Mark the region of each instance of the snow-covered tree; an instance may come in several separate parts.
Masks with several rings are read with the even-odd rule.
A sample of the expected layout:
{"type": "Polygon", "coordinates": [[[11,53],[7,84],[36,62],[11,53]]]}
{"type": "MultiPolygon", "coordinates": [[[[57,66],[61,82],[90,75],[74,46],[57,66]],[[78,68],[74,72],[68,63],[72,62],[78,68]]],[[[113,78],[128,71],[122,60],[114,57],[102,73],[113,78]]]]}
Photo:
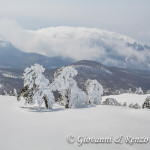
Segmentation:
{"type": "Polygon", "coordinates": [[[138,94],[144,94],[142,88],[140,86],[138,89],[137,87],[135,93],[138,94]]]}
{"type": "Polygon", "coordinates": [[[85,104],[87,100],[87,96],[86,93],[77,87],[77,84],[75,85],[74,86],[71,90],[70,98],[69,107],[70,108],[80,108],[85,104]]]}
{"type": "Polygon", "coordinates": [[[142,106],[142,108],[146,108],[150,109],[150,96],[148,96],[142,106]]]}
{"type": "Polygon", "coordinates": [[[26,102],[26,104],[35,104],[37,102],[39,105],[40,107],[45,101],[45,107],[49,109],[52,108],[54,102],[54,98],[55,99],[51,89],[51,88],[48,78],[47,80],[43,74],[43,73],[45,70],[42,66],[38,64],[35,64],[29,68],[26,68],[24,71],[23,77],[24,81],[24,87],[21,91],[18,96],[18,101],[23,96],[26,102]]]}
{"type": "Polygon", "coordinates": [[[132,89],[130,87],[127,91],[127,93],[132,93],[132,89]]]}
{"type": "Polygon", "coordinates": [[[127,102],[125,102],[121,105],[125,107],[127,106],[127,102]]]}
{"type": "Polygon", "coordinates": [[[9,94],[11,96],[16,96],[17,98],[17,93],[16,89],[13,89],[13,91],[10,91],[9,94]]]}
{"type": "Polygon", "coordinates": [[[103,94],[103,88],[101,84],[100,83],[99,84],[97,80],[89,80],[91,79],[87,80],[85,84],[86,88],[86,92],[88,99],[87,104],[90,104],[88,103],[93,104],[101,104],[102,97],[101,97],[103,94]]]}
{"type": "Polygon", "coordinates": [[[17,90],[15,88],[13,91],[13,96],[16,96],[17,98],[18,93],[17,95],[17,90]]]}
{"type": "Polygon", "coordinates": [[[113,93],[113,95],[118,95],[122,94],[120,90],[115,90],[113,93]]]}
{"type": "Polygon", "coordinates": [[[59,91],[60,95],[59,99],[65,106],[65,108],[77,108],[82,107],[85,102],[87,101],[87,97],[85,93],[85,92],[78,88],[76,81],[72,78],[78,74],[77,70],[76,70],[70,66],[64,66],[56,71],[54,75],[54,80],[52,84],[53,90],[54,91],[59,91]]]}

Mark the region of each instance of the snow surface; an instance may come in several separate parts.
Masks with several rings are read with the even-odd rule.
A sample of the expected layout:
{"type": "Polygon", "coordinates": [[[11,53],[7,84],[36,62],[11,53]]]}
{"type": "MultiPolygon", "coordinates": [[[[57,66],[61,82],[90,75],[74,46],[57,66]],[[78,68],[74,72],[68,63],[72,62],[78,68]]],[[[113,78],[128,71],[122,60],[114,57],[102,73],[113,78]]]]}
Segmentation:
{"type": "MultiPolygon", "coordinates": [[[[119,149],[128,150],[142,150],[140,149],[148,150],[150,147],[150,142],[146,144],[135,144],[131,145],[123,143],[124,144],[85,144],[79,147],[77,143],[72,144],[68,144],[66,141],[67,136],[71,134],[76,137],[80,136],[99,137],[108,137],[112,135],[113,137],[121,135],[125,136],[130,135],[136,137],[150,137],[150,116],[150,110],[146,109],[140,109],[138,110],[126,107],[120,106],[112,106],[98,105],[94,107],[78,109],[65,109],[55,104],[53,110],[48,111],[43,108],[43,111],[37,110],[37,106],[30,106],[28,107],[23,105],[24,101],[17,102],[16,97],[4,96],[0,96],[0,150],[74,150],[78,149],[85,150],[121,150],[119,149]]],[[[123,95],[109,96],[104,96],[103,100],[108,97],[112,97],[121,102],[127,101],[127,103],[137,103],[137,102],[141,105],[149,94],[145,95],[129,94],[121,94],[123,95]]]]}

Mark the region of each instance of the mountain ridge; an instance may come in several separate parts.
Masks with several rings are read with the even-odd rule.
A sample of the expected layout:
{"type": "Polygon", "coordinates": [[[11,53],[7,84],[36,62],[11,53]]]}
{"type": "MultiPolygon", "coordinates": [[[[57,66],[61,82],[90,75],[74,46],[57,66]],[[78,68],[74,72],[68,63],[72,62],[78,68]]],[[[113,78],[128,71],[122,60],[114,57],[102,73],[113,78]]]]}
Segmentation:
{"type": "Polygon", "coordinates": [[[72,63],[73,61],[69,59],[64,59],[61,57],[55,57],[51,58],[40,54],[34,53],[27,53],[20,50],[13,46],[11,43],[3,41],[0,41],[0,67],[3,68],[9,68],[20,69],[24,70],[26,67],[30,67],[32,65],[36,63],[38,63],[42,65],[46,68],[57,68],[62,66],[63,65],[67,65],[72,63]]]}
{"type": "MultiPolygon", "coordinates": [[[[112,67],[108,67],[98,62],[89,60],[81,60],[70,65],[78,71],[77,77],[76,75],[75,79],[79,87],[84,90],[85,90],[85,83],[88,79],[92,79],[92,80],[96,79],[103,86],[106,91],[110,92],[106,94],[113,94],[116,90],[120,90],[121,89],[125,91],[131,88],[133,92],[135,91],[136,87],[142,87],[143,91],[145,92],[150,89],[150,71],[145,70],[145,71],[120,68],[112,67]]],[[[0,94],[4,89],[8,92],[14,88],[16,88],[19,92],[22,87],[23,83],[23,79],[21,77],[22,73],[23,75],[23,70],[7,69],[5,68],[1,69],[0,67],[0,94]]],[[[44,74],[48,80],[49,78],[51,82],[52,82],[54,78],[54,72],[58,69],[56,68],[50,68],[45,70],[44,74]]]]}

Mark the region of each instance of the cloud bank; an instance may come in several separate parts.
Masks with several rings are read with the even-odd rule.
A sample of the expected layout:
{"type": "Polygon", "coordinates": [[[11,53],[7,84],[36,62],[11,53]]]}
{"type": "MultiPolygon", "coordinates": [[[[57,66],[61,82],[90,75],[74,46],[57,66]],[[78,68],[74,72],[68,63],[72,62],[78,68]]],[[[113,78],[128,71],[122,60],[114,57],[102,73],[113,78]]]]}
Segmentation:
{"type": "Polygon", "coordinates": [[[95,28],[73,27],[63,27],[65,26],[57,27],[52,27],[40,29],[35,31],[23,29],[22,27],[15,22],[7,19],[2,19],[4,20],[0,20],[0,34],[2,38],[10,42],[18,48],[26,52],[33,52],[45,55],[51,57],[60,56],[66,58],[70,58],[74,60],[78,60],[87,59],[100,61],[101,63],[114,66],[126,67],[131,65],[135,66],[139,65],[149,67],[149,58],[150,56],[149,49],[144,48],[144,45],[126,36],[115,33],[102,30],[95,28]],[[143,48],[139,49],[139,46],[143,48]]]}

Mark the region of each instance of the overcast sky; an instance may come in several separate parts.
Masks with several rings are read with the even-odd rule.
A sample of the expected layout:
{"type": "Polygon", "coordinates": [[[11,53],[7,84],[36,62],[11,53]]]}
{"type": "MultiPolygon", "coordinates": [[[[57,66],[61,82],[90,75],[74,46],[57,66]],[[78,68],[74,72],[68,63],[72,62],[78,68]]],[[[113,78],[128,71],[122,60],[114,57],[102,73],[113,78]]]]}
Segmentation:
{"type": "Polygon", "coordinates": [[[34,30],[47,27],[63,26],[84,27],[91,27],[103,29],[116,32],[127,35],[146,44],[150,45],[150,0],[0,0],[0,19],[8,18],[13,20],[20,24],[24,29],[30,29],[34,30]]]}

